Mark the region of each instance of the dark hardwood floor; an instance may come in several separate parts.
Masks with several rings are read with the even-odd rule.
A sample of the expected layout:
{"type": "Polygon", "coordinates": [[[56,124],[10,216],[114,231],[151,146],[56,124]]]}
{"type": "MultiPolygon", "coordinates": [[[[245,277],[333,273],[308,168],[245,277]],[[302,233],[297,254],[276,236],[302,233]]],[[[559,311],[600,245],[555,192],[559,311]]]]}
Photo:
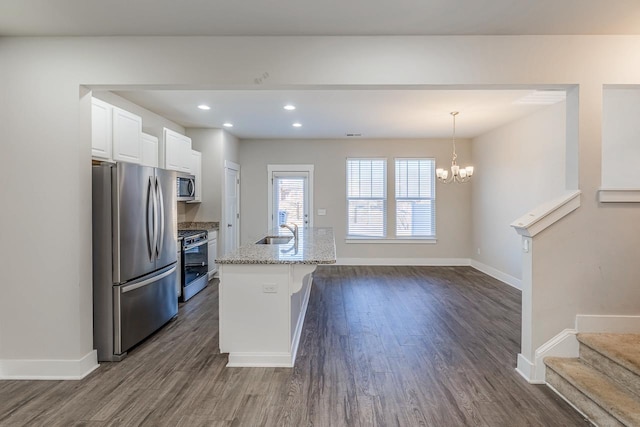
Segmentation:
{"type": "Polygon", "coordinates": [[[218,304],[217,281],[180,308],[179,317],[132,351],[121,363],[106,363],[82,381],[0,381],[0,425],[5,426],[349,426],[567,426],[589,425],[579,414],[546,387],[530,385],[514,371],[520,332],[520,292],[468,267],[367,267],[321,266],[317,270],[295,368],[225,368],[227,357],[218,353],[218,304]]]}

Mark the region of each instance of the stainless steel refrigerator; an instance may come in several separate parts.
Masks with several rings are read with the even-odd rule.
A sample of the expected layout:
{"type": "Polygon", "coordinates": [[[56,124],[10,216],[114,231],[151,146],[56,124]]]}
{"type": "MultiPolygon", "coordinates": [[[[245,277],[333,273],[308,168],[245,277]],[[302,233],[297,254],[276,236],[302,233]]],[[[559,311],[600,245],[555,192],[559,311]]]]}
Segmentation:
{"type": "Polygon", "coordinates": [[[100,361],[119,361],[126,355],[126,351],[160,328],[177,314],[176,275],[177,249],[176,172],[126,163],[93,165],[93,274],[94,344],[100,361]]]}

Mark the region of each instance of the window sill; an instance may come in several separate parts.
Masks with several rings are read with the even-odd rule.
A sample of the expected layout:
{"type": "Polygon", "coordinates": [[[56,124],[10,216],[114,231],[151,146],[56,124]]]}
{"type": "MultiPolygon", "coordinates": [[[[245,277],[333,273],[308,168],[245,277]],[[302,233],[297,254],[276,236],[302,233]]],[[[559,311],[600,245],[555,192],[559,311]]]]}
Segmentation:
{"type": "Polygon", "coordinates": [[[438,239],[434,238],[368,238],[348,237],[344,240],[346,244],[436,244],[438,239]]]}

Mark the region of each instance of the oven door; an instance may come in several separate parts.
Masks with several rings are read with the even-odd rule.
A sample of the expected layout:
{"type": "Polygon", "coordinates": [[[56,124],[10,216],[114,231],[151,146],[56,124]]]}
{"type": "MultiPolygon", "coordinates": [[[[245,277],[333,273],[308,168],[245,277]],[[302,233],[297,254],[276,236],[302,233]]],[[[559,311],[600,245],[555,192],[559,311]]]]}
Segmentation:
{"type": "Polygon", "coordinates": [[[206,240],[187,246],[183,247],[182,256],[183,265],[182,288],[181,300],[185,301],[206,286],[208,282],[208,241],[206,240]]]}

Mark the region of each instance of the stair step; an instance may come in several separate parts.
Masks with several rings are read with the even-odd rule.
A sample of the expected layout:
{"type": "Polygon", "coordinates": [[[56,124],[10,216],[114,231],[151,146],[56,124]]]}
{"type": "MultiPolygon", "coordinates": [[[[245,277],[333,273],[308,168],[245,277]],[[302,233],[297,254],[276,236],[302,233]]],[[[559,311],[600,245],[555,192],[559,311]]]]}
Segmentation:
{"type": "Polygon", "coordinates": [[[598,333],[579,333],[577,336],[578,341],[609,358],[640,377],[640,334],[620,334],[598,333]]]}
{"type": "Polygon", "coordinates": [[[640,426],[640,399],[627,389],[612,381],[603,373],[576,358],[569,358],[547,357],[543,361],[549,369],[547,373],[547,382],[555,388],[599,426],[640,426]]]}
{"type": "Polygon", "coordinates": [[[578,339],[580,343],[580,359],[597,369],[636,394],[640,400],[640,335],[622,334],[578,334],[578,339]]]}

